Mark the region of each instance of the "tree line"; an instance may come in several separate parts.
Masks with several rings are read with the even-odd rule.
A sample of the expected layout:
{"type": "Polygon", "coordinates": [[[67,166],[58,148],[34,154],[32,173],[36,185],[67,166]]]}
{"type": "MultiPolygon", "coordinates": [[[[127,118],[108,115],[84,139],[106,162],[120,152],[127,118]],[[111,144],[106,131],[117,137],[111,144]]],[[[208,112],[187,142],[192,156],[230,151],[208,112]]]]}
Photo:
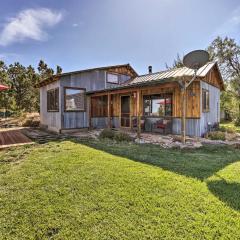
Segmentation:
{"type": "Polygon", "coordinates": [[[51,68],[42,60],[40,60],[36,71],[31,65],[26,67],[21,64],[17,62],[8,66],[3,62],[5,61],[0,61],[0,83],[9,86],[9,90],[0,92],[0,109],[5,109],[11,112],[34,112],[39,111],[39,89],[34,86],[44,79],[49,77],[55,74],[61,74],[62,70],[61,66],[57,66],[55,71],[51,68]]]}
{"type": "MultiPolygon", "coordinates": [[[[234,121],[236,126],[240,126],[240,45],[238,45],[234,39],[227,37],[224,38],[218,37],[208,46],[207,50],[210,56],[210,61],[218,61],[219,68],[223,77],[225,87],[225,91],[221,91],[221,111],[223,111],[228,119],[234,121]]],[[[182,59],[179,54],[178,54],[173,63],[170,67],[166,65],[167,68],[176,68],[184,66],[182,59]]]]}

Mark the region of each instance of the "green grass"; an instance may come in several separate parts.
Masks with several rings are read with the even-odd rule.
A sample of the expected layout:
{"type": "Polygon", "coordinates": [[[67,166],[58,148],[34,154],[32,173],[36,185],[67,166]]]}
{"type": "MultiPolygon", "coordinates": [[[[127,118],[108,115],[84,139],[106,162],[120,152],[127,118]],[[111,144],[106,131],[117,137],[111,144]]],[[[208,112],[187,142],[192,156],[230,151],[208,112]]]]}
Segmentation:
{"type": "Polygon", "coordinates": [[[235,132],[240,133],[240,126],[235,126],[233,122],[222,122],[224,123],[220,123],[220,127],[222,127],[227,130],[231,130],[235,132]]]}
{"type": "Polygon", "coordinates": [[[227,147],[216,147],[210,146],[197,150],[168,150],[152,145],[140,145],[125,143],[117,144],[105,141],[97,142],[83,142],[66,141],[34,146],[22,147],[0,152],[0,239],[125,239],[240,239],[240,150],[227,147]]]}

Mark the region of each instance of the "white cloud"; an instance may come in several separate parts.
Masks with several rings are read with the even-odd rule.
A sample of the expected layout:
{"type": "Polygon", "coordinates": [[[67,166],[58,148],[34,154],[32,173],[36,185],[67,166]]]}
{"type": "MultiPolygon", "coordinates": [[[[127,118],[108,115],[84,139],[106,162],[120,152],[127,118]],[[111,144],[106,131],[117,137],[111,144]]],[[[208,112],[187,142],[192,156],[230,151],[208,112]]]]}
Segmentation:
{"type": "Polygon", "coordinates": [[[84,21],[79,21],[74,23],[73,22],[72,27],[82,27],[84,25],[84,21]]]}
{"type": "Polygon", "coordinates": [[[14,18],[9,19],[7,23],[5,24],[1,33],[0,34],[0,45],[5,46],[11,44],[15,42],[21,42],[27,39],[31,39],[39,41],[43,41],[47,39],[48,35],[44,29],[48,27],[52,27],[61,21],[63,17],[63,13],[53,11],[47,8],[40,8],[36,9],[27,9],[22,11],[14,18]]]}
{"type": "Polygon", "coordinates": [[[214,34],[215,36],[217,35],[224,36],[222,37],[228,36],[232,37],[240,34],[240,7],[236,9],[232,12],[232,13],[230,17],[216,30],[214,34]]]}
{"type": "Polygon", "coordinates": [[[73,27],[78,27],[80,25],[77,23],[72,24],[73,27]]]}

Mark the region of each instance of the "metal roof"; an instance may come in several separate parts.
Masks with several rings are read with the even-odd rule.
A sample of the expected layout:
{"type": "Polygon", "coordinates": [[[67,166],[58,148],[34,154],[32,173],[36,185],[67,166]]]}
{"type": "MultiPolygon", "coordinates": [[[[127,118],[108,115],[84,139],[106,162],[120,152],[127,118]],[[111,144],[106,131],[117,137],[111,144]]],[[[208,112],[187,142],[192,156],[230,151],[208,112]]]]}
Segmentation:
{"type": "MultiPolygon", "coordinates": [[[[125,84],[123,85],[133,85],[148,82],[153,81],[157,81],[162,80],[171,79],[175,80],[182,77],[190,77],[194,75],[194,70],[190,69],[186,67],[180,67],[182,68],[177,68],[159,72],[139,76],[132,79],[125,84]]],[[[206,64],[197,71],[197,77],[205,77],[209,71],[216,63],[217,62],[209,62],[206,64]]]]}
{"type": "MultiPolygon", "coordinates": [[[[91,91],[87,92],[89,94],[101,92],[115,91],[117,90],[131,88],[137,87],[148,86],[157,84],[161,84],[165,83],[179,80],[183,77],[192,77],[194,74],[194,70],[190,69],[186,67],[180,67],[182,68],[177,68],[159,72],[139,76],[131,79],[124,83],[119,86],[104,89],[95,91],[91,91]]],[[[220,71],[218,67],[217,62],[209,62],[206,64],[197,71],[197,77],[204,78],[211,69],[215,66],[216,66],[219,72],[220,73],[220,71]]],[[[220,74],[220,79],[222,83],[222,90],[224,90],[223,80],[220,74]]]]}

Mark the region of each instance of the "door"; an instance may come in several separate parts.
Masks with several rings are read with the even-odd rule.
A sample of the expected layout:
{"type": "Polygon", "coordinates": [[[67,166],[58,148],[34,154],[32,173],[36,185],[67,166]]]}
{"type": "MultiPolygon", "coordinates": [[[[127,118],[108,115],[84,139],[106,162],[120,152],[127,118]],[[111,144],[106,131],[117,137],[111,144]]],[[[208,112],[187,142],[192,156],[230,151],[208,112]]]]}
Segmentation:
{"type": "Polygon", "coordinates": [[[121,96],[121,127],[130,127],[130,96],[121,96]]]}

